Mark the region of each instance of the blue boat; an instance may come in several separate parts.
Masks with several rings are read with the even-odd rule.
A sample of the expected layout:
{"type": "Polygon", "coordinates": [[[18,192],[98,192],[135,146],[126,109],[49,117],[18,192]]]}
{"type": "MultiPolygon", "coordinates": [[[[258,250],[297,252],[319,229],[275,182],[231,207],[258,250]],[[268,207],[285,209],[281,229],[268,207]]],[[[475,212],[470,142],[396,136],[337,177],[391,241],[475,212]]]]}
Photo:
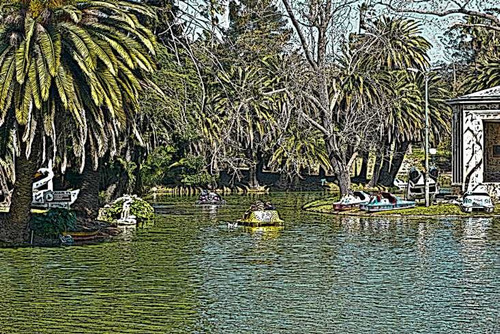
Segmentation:
{"type": "Polygon", "coordinates": [[[390,193],[386,192],[381,192],[371,197],[369,203],[360,205],[360,209],[369,212],[376,212],[394,210],[402,209],[411,208],[415,207],[415,201],[409,201],[403,200],[397,197],[390,193]]]}

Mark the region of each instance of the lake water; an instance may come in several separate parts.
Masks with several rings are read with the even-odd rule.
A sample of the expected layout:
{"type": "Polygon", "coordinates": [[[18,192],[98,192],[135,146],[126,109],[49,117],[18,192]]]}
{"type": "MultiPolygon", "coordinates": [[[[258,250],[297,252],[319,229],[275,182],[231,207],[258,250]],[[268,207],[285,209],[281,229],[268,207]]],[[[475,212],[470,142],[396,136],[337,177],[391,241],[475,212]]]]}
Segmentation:
{"type": "Polygon", "coordinates": [[[158,203],[162,218],[153,226],[136,232],[123,240],[81,247],[0,249],[0,333],[500,333],[500,221],[491,219],[389,220],[382,219],[342,218],[304,213],[299,207],[322,194],[305,194],[277,194],[262,197],[276,203],[286,223],[283,229],[274,228],[249,230],[241,228],[230,230],[224,222],[236,220],[254,199],[242,196],[227,197],[228,205],[218,209],[193,206],[195,198],[167,198],[164,203],[158,203]]]}

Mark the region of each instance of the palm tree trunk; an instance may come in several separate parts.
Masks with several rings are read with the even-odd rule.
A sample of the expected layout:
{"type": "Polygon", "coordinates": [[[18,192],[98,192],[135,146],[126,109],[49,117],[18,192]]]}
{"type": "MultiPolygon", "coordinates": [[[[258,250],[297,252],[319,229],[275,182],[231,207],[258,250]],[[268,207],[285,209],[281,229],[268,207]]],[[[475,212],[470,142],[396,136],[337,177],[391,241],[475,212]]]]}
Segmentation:
{"type": "Polygon", "coordinates": [[[377,185],[379,176],[380,166],[382,159],[383,153],[381,152],[379,152],[376,156],[375,162],[371,179],[368,185],[368,187],[373,187],[377,185]]]}
{"type": "Polygon", "coordinates": [[[99,191],[100,175],[99,168],[95,171],[93,167],[90,156],[86,156],[86,163],[82,175],[79,195],[72,207],[77,216],[78,223],[82,225],[94,222],[98,216],[99,208],[99,191]]]}
{"type": "Polygon", "coordinates": [[[390,175],[392,182],[390,183],[393,183],[400,169],[405,156],[409,146],[409,142],[408,141],[404,141],[400,143],[396,143],[395,152],[393,158],[391,162],[390,175]]]}
{"type": "Polygon", "coordinates": [[[26,244],[29,240],[29,226],[31,215],[32,190],[33,178],[38,168],[37,152],[32,152],[32,156],[30,159],[26,158],[24,149],[17,159],[15,166],[16,180],[11,200],[10,213],[0,227],[0,239],[10,244],[19,245],[26,244]]]}
{"type": "Polygon", "coordinates": [[[366,182],[367,178],[368,165],[369,159],[369,152],[367,151],[362,153],[362,162],[360,170],[358,175],[356,176],[361,180],[362,180],[366,182]]]}
{"type": "Polygon", "coordinates": [[[392,184],[391,178],[389,174],[391,158],[393,152],[391,152],[392,146],[392,142],[387,139],[386,139],[383,152],[382,161],[382,166],[379,173],[378,179],[378,183],[379,183],[385,186],[391,186],[392,184]]]}
{"type": "Polygon", "coordinates": [[[255,188],[259,187],[258,174],[259,163],[258,154],[255,153],[253,149],[248,149],[246,153],[248,153],[246,155],[250,162],[249,171],[249,185],[251,188],[255,188]]]}

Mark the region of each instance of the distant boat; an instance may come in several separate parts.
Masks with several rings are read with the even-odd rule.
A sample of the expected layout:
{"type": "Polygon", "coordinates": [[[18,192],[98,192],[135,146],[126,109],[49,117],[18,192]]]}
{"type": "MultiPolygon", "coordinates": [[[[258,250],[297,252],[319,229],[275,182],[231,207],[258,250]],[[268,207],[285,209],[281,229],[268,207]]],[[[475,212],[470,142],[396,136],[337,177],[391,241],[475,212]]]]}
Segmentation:
{"type": "Polygon", "coordinates": [[[202,190],[202,192],[199,197],[195,204],[198,205],[225,205],[226,201],[218,194],[214,192],[210,192],[206,190],[202,190]]]}
{"type": "Polygon", "coordinates": [[[278,211],[274,210],[260,210],[258,211],[252,211],[247,214],[244,218],[237,220],[239,226],[240,225],[257,227],[260,226],[268,226],[279,225],[285,222],[279,217],[278,211]]]}
{"type": "Polygon", "coordinates": [[[333,203],[333,209],[336,211],[343,211],[350,210],[354,208],[358,207],[363,204],[367,204],[370,200],[370,196],[366,193],[362,191],[354,191],[352,195],[350,194],[345,196],[340,199],[340,201],[336,202],[333,203]]]}
{"type": "Polygon", "coordinates": [[[369,212],[376,212],[393,210],[411,208],[415,207],[415,201],[409,201],[403,200],[397,197],[390,193],[386,192],[382,192],[372,196],[369,203],[360,205],[360,209],[369,212]]]}
{"type": "Polygon", "coordinates": [[[203,200],[199,199],[201,200],[197,200],[195,204],[198,205],[225,205],[226,203],[227,202],[223,199],[209,199],[203,200]]]}

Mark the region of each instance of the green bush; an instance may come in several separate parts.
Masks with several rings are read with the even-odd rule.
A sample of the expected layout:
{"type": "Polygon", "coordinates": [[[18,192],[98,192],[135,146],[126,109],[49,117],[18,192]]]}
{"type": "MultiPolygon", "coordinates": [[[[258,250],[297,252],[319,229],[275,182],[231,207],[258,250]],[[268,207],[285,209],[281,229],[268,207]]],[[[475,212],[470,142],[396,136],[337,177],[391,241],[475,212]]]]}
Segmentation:
{"type": "MultiPolygon", "coordinates": [[[[135,196],[130,196],[133,201],[130,207],[130,215],[135,216],[138,222],[147,221],[154,218],[154,210],[152,206],[146,201],[134,195],[135,196]]],[[[121,218],[122,211],[124,202],[128,196],[123,197],[119,198],[112,203],[110,207],[106,209],[104,220],[108,222],[112,222],[116,220],[121,218]]]]}
{"type": "Polygon", "coordinates": [[[56,237],[62,233],[62,232],[74,229],[76,224],[76,217],[75,213],[66,209],[52,208],[47,212],[43,214],[39,214],[32,217],[30,224],[33,231],[38,235],[46,237],[56,237]]]}

